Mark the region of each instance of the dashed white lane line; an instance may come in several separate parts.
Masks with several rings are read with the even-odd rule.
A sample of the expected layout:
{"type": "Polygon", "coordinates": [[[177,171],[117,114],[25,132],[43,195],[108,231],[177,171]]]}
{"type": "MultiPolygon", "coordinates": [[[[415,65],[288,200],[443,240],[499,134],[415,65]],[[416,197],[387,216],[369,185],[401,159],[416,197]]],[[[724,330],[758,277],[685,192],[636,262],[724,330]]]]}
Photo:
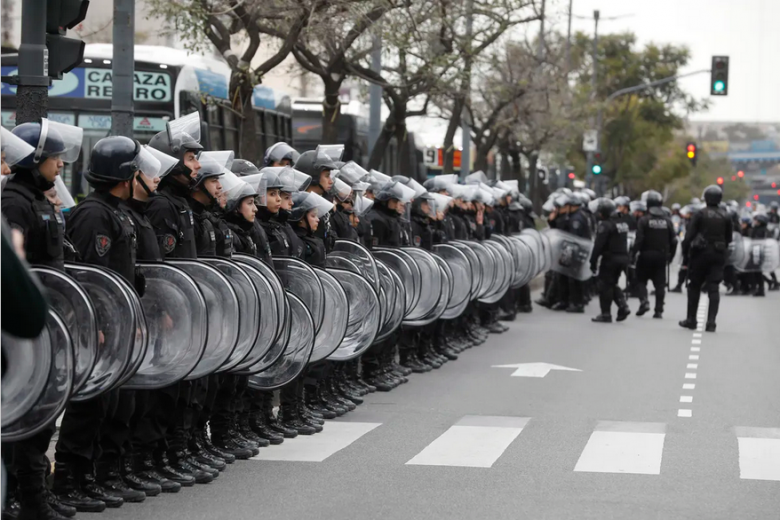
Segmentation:
{"type": "Polygon", "coordinates": [[[700,352],[700,347],[692,347],[691,350],[693,352],[700,352]]]}
{"type": "Polygon", "coordinates": [[[693,400],[693,396],[686,396],[684,395],[680,397],[680,402],[683,403],[691,403],[693,400]]]}
{"type": "Polygon", "coordinates": [[[696,373],[686,373],[685,375],[685,379],[696,379],[696,373]]]}
{"type": "Polygon", "coordinates": [[[694,390],[696,385],[692,383],[687,383],[683,384],[683,390],[694,390]]]}
{"type": "Polygon", "coordinates": [[[692,417],[692,410],[688,409],[679,409],[678,412],[678,417],[684,417],[688,418],[692,417]]]}
{"type": "Polygon", "coordinates": [[[690,360],[694,361],[699,360],[699,355],[689,355],[689,360],[690,360]]]}
{"type": "Polygon", "coordinates": [[[686,368],[689,369],[696,369],[698,368],[698,364],[690,363],[691,364],[687,364],[686,368]]]}
{"type": "Polygon", "coordinates": [[[696,345],[700,345],[702,341],[701,339],[692,339],[691,342],[691,344],[696,345]]]}
{"type": "Polygon", "coordinates": [[[693,333],[693,337],[696,338],[701,338],[702,336],[702,334],[700,333],[693,333]]]}

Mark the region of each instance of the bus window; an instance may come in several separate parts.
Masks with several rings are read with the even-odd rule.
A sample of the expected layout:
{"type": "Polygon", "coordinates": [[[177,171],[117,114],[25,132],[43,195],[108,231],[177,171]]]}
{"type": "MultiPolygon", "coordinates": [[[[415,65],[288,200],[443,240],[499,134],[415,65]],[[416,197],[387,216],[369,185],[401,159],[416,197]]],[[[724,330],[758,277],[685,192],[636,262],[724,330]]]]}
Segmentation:
{"type": "Polygon", "coordinates": [[[209,127],[209,145],[212,150],[220,150],[224,149],[222,135],[223,130],[219,115],[219,105],[208,103],[206,106],[207,120],[209,127]]]}
{"type": "Polygon", "coordinates": [[[272,144],[280,140],[278,135],[275,115],[269,112],[265,112],[265,117],[266,125],[265,123],[266,136],[267,140],[272,144]]]}

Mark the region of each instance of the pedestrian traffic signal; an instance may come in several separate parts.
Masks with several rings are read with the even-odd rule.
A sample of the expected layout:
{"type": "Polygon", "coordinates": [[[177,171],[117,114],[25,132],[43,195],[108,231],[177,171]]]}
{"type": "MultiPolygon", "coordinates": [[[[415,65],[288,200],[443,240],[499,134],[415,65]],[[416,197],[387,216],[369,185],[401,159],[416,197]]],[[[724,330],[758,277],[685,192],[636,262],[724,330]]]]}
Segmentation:
{"type": "Polygon", "coordinates": [[[686,147],[687,151],[687,156],[693,166],[696,166],[697,160],[697,146],[694,142],[689,142],[686,147]]]}
{"type": "Polygon", "coordinates": [[[716,181],[718,185],[721,185],[721,187],[724,183],[724,178],[722,177],[718,177],[716,181]]]}
{"type": "Polygon", "coordinates": [[[75,27],[85,19],[89,5],[89,0],[48,0],[47,5],[46,34],[46,46],[48,50],[48,76],[54,79],[62,79],[62,75],[68,72],[80,64],[83,59],[85,44],[82,40],[64,37],[66,31],[75,27]]]}
{"type": "Polygon", "coordinates": [[[744,176],[744,171],[741,170],[737,172],[738,177],[743,178],[744,176]]]}
{"type": "Polygon", "coordinates": [[[728,80],[729,60],[729,56],[712,56],[711,79],[711,95],[724,96],[728,95],[728,80]]]}

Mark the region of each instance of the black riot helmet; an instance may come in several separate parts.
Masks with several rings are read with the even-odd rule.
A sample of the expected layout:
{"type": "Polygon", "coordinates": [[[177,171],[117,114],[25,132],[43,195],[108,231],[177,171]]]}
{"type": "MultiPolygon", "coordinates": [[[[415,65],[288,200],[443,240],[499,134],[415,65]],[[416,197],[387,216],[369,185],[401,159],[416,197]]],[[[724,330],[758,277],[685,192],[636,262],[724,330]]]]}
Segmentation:
{"type": "Polygon", "coordinates": [[[648,209],[654,207],[661,207],[663,203],[663,196],[658,192],[654,190],[650,190],[642,193],[642,199],[645,203],[647,205],[648,209]]]}
{"type": "Polygon", "coordinates": [[[244,159],[234,159],[230,169],[233,173],[240,177],[257,174],[261,172],[256,165],[249,161],[244,159]]]}
{"type": "Polygon", "coordinates": [[[760,225],[765,226],[769,223],[769,219],[767,215],[762,213],[761,213],[754,215],[753,219],[760,224],[760,225]]]}
{"type": "Polygon", "coordinates": [[[718,206],[722,199],[723,195],[723,191],[719,186],[715,185],[710,185],[704,189],[702,197],[705,201],[707,206],[713,207],[718,206]]]}
{"type": "Polygon", "coordinates": [[[295,169],[307,174],[317,181],[315,184],[319,183],[319,179],[321,172],[326,171],[337,170],[336,164],[331,158],[324,154],[320,153],[319,155],[315,149],[302,153],[294,165],[295,169]]]}
{"type": "Polygon", "coordinates": [[[98,141],[91,152],[89,169],[85,175],[86,180],[95,188],[109,188],[121,182],[132,180],[137,171],[141,171],[150,177],[158,177],[161,167],[161,163],[137,141],[123,136],[110,136],[98,141]]]}
{"type": "Polygon", "coordinates": [[[601,198],[597,200],[596,213],[597,217],[603,220],[609,219],[611,215],[615,212],[617,207],[615,203],[611,200],[607,198],[601,198]]]}
{"type": "Polygon", "coordinates": [[[777,201],[771,201],[770,204],[770,209],[775,211],[776,213],[780,205],[777,201]]]}

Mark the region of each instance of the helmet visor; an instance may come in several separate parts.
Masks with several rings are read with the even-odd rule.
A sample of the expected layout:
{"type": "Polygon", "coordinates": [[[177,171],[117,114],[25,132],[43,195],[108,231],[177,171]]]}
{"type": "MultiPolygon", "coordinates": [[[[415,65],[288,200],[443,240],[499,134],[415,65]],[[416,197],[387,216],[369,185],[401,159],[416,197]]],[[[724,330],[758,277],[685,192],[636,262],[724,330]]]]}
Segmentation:
{"type": "Polygon", "coordinates": [[[295,149],[286,143],[280,142],[271,146],[266,153],[266,163],[270,165],[271,164],[280,162],[284,160],[289,160],[293,165],[299,159],[300,155],[295,149]]]}
{"type": "Polygon", "coordinates": [[[282,167],[278,173],[279,179],[282,185],[281,191],[288,193],[292,193],[298,191],[304,191],[308,188],[312,181],[312,177],[304,173],[289,166],[282,167]]]}
{"type": "Polygon", "coordinates": [[[71,163],[75,161],[80,154],[83,136],[83,129],[79,127],[55,122],[43,117],[41,125],[41,133],[38,145],[35,151],[35,161],[38,162],[43,155],[50,156],[58,156],[66,163],[71,163]]]}
{"type": "Polygon", "coordinates": [[[2,152],[5,156],[4,160],[11,167],[35,152],[35,149],[25,141],[15,135],[4,127],[0,127],[0,145],[2,148],[2,152]]]}
{"type": "Polygon", "coordinates": [[[144,149],[160,162],[159,177],[164,177],[170,173],[175,168],[179,161],[175,158],[156,149],[147,145],[144,145],[144,149]]]}
{"type": "Polygon", "coordinates": [[[169,141],[174,152],[178,152],[181,147],[186,147],[187,143],[199,143],[201,138],[201,124],[200,115],[197,111],[192,113],[178,118],[168,122],[166,125],[169,141]]]}
{"type": "Polygon", "coordinates": [[[341,201],[343,202],[349,199],[349,198],[352,193],[352,188],[345,182],[338,178],[336,178],[333,183],[330,193],[341,201]]]}
{"type": "Polygon", "coordinates": [[[198,161],[201,167],[197,174],[198,178],[201,178],[215,176],[221,176],[226,169],[226,167],[224,163],[217,160],[217,157],[210,155],[214,152],[205,152],[198,155],[198,161]]]}
{"type": "Polygon", "coordinates": [[[362,194],[366,192],[370,187],[370,184],[365,182],[357,182],[352,186],[353,192],[356,192],[362,194]]]}
{"type": "Polygon", "coordinates": [[[57,196],[60,200],[62,204],[62,209],[66,209],[71,208],[75,206],[75,202],[71,194],[67,188],[61,176],[57,175],[54,182],[54,187],[56,191],[57,196]]]}
{"type": "Polygon", "coordinates": [[[221,150],[217,151],[199,152],[197,161],[202,162],[204,158],[213,159],[216,163],[221,165],[224,168],[230,170],[236,154],[231,150],[221,150]]]}
{"type": "Polygon", "coordinates": [[[346,182],[354,187],[355,184],[370,176],[369,172],[364,169],[352,160],[341,167],[339,177],[346,182]]]}
{"type": "Polygon", "coordinates": [[[381,172],[372,169],[370,172],[370,175],[367,181],[371,186],[372,191],[377,192],[381,191],[384,186],[391,182],[391,177],[381,172]]]}
{"type": "Polygon", "coordinates": [[[150,152],[144,147],[140,147],[139,152],[134,160],[136,171],[141,171],[148,179],[160,177],[160,173],[162,168],[161,162],[150,152]]]}
{"type": "Polygon", "coordinates": [[[365,197],[358,195],[356,195],[353,202],[353,212],[359,217],[363,216],[373,207],[374,201],[365,197]]]}
{"type": "Polygon", "coordinates": [[[317,155],[325,155],[333,161],[341,161],[344,152],[345,146],[343,145],[318,145],[316,149],[317,155]]]}
{"type": "Polygon", "coordinates": [[[391,181],[391,184],[384,186],[376,196],[380,200],[385,200],[395,199],[404,204],[409,204],[413,199],[416,193],[412,189],[400,183],[391,181]]]}
{"type": "Polygon", "coordinates": [[[466,184],[472,184],[487,183],[488,181],[487,177],[484,172],[478,171],[473,173],[466,176],[465,181],[466,184]]]}

